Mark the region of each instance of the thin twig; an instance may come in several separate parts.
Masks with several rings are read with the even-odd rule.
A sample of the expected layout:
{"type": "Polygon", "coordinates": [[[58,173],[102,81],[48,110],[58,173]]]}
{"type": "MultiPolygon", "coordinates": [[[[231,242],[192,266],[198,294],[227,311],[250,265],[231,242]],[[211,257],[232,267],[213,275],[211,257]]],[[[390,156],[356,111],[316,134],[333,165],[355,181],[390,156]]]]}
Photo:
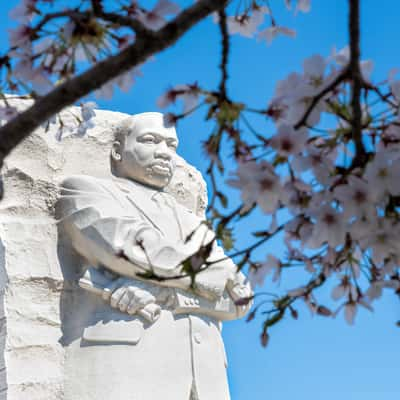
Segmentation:
{"type": "Polygon", "coordinates": [[[219,25],[222,38],[222,55],[220,67],[222,75],[221,80],[219,87],[220,95],[221,99],[225,100],[227,97],[227,93],[226,84],[228,77],[227,66],[228,62],[229,48],[229,35],[227,27],[227,18],[226,14],[225,9],[221,9],[218,11],[219,19],[219,25]]]}

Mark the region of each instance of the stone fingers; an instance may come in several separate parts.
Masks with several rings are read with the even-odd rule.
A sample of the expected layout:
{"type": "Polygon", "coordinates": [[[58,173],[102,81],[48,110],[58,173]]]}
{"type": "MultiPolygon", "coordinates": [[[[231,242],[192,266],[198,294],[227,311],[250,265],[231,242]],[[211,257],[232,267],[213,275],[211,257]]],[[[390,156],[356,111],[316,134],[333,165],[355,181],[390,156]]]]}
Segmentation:
{"type": "Polygon", "coordinates": [[[146,291],[141,289],[137,289],[134,293],[134,297],[131,300],[126,310],[128,314],[132,315],[136,313],[147,305],[151,303],[155,303],[156,301],[155,297],[153,295],[146,291]]]}
{"type": "Polygon", "coordinates": [[[152,294],[147,291],[135,287],[133,286],[125,285],[118,288],[112,293],[110,303],[113,308],[117,308],[122,312],[126,312],[131,315],[136,314],[139,310],[143,308],[147,305],[156,302],[156,298],[152,294]]]}
{"type": "Polygon", "coordinates": [[[113,308],[119,308],[119,303],[125,294],[127,289],[127,286],[123,286],[117,289],[112,293],[110,303],[113,308]]]}

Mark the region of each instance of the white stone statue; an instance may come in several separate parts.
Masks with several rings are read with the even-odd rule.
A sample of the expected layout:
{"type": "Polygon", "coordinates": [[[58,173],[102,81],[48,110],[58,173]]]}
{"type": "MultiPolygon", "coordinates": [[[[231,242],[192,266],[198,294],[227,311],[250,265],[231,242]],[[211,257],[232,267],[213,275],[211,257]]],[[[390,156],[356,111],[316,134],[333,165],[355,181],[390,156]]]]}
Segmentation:
{"type": "Polygon", "coordinates": [[[83,175],[75,175],[64,180],[61,186],[61,196],[57,204],[57,213],[60,220],[60,251],[65,253],[68,243],[80,257],[75,266],[64,266],[64,275],[79,282],[81,295],[68,300],[68,289],[64,294],[61,305],[64,310],[64,342],[68,347],[65,364],[64,400],[229,400],[229,392],[226,375],[226,357],[220,331],[221,321],[239,318],[245,315],[250,306],[236,306],[234,302],[240,298],[251,296],[252,292],[243,275],[217,244],[214,234],[196,213],[180,205],[173,196],[164,191],[174,173],[178,140],[174,126],[169,125],[161,113],[142,113],[129,118],[122,123],[117,131],[111,154],[111,166],[114,177],[104,179],[83,175]],[[182,268],[189,261],[200,271],[193,281],[182,268]],[[207,255],[206,261],[195,255],[201,248],[207,255]]]}

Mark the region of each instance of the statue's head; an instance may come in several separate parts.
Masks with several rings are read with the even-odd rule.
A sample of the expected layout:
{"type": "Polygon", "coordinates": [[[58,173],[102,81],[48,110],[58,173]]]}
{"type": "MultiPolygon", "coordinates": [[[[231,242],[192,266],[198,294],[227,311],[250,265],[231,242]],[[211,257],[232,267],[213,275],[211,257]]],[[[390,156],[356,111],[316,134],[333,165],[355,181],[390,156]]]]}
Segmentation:
{"type": "Polygon", "coordinates": [[[176,131],[174,125],[169,124],[163,114],[155,112],[149,112],[147,113],[137,114],[123,121],[119,127],[116,134],[111,153],[111,165],[113,174],[120,177],[130,179],[160,189],[165,187],[170,181],[173,175],[175,168],[175,159],[178,142],[176,131]]]}

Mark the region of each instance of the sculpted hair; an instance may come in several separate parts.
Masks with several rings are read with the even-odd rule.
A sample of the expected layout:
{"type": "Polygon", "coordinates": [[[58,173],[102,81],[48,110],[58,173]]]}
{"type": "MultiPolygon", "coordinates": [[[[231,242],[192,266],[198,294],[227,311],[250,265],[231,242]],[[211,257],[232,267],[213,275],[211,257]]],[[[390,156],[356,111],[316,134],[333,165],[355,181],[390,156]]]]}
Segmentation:
{"type": "Polygon", "coordinates": [[[121,121],[121,123],[117,126],[114,137],[114,141],[119,141],[122,145],[128,134],[135,130],[135,124],[136,120],[147,116],[156,115],[162,117],[164,121],[166,127],[174,125],[167,121],[166,116],[161,113],[157,112],[145,112],[130,116],[121,121]]]}

